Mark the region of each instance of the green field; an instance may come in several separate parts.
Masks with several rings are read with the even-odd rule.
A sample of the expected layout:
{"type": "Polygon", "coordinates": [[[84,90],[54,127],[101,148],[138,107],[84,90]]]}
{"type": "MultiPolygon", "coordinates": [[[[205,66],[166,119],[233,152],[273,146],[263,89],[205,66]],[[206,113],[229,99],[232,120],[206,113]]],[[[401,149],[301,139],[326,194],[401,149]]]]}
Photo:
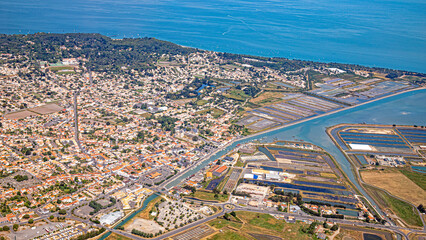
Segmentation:
{"type": "Polygon", "coordinates": [[[227,226],[230,226],[234,228],[239,229],[242,227],[242,223],[232,221],[228,221],[224,219],[220,218],[218,218],[209,222],[209,225],[217,229],[221,229],[227,226]]]}
{"type": "Polygon", "coordinates": [[[50,70],[53,71],[68,70],[73,70],[74,68],[75,67],[67,66],[58,66],[56,67],[50,67],[50,70]]]}
{"type": "Polygon", "coordinates": [[[424,174],[408,170],[404,169],[401,169],[400,172],[402,173],[412,181],[419,186],[424,190],[426,190],[426,174],[424,174]]]}
{"type": "Polygon", "coordinates": [[[213,201],[226,202],[228,199],[229,195],[227,194],[218,194],[218,198],[213,197],[216,195],[214,193],[205,191],[197,190],[193,196],[194,197],[203,200],[213,201]]]}
{"type": "MultiPolygon", "coordinates": [[[[219,109],[215,108],[212,108],[208,109],[196,112],[196,114],[200,114],[201,115],[206,114],[208,113],[212,115],[212,117],[217,118],[218,118],[224,114],[225,112],[219,109]]],[[[201,100],[199,101],[203,101],[205,100],[201,100]]],[[[198,105],[198,102],[197,103],[198,105]]]]}
{"type": "Polygon", "coordinates": [[[207,103],[209,102],[206,100],[199,100],[196,102],[197,106],[202,106],[206,104],[207,103]]]}
{"type": "Polygon", "coordinates": [[[228,91],[228,93],[224,95],[226,97],[237,100],[241,101],[245,101],[246,99],[250,97],[250,96],[244,93],[244,91],[235,89],[231,89],[233,90],[228,91]]]}
{"type": "Polygon", "coordinates": [[[212,240],[224,240],[222,239],[231,240],[244,240],[249,239],[239,234],[228,230],[229,231],[222,232],[217,234],[207,239],[212,240]]]}
{"type": "Polygon", "coordinates": [[[423,226],[421,219],[416,210],[409,204],[405,202],[395,198],[389,195],[385,192],[381,190],[375,188],[367,187],[371,193],[372,192],[373,192],[373,196],[375,196],[379,202],[380,203],[384,205],[389,208],[404,221],[408,224],[410,225],[417,226],[423,226]]]}
{"type": "Polygon", "coordinates": [[[234,166],[237,167],[244,167],[245,163],[241,162],[243,161],[238,160],[237,163],[236,162],[234,166]]]}
{"type": "Polygon", "coordinates": [[[287,223],[283,220],[279,220],[268,214],[258,213],[252,212],[238,211],[235,216],[240,219],[242,222],[233,221],[237,218],[232,217],[232,221],[225,220],[222,216],[209,222],[208,224],[221,232],[208,239],[253,239],[255,238],[249,234],[256,234],[260,235],[258,239],[270,239],[271,236],[280,237],[287,240],[305,240],[312,239],[312,235],[306,234],[299,230],[307,224],[302,223],[297,223],[291,224],[287,223]]]}
{"type": "Polygon", "coordinates": [[[273,230],[279,232],[283,230],[285,223],[286,222],[282,221],[276,219],[270,215],[269,214],[265,214],[249,212],[245,212],[244,214],[238,214],[238,218],[239,216],[244,222],[244,220],[248,222],[249,224],[263,228],[273,230]]]}

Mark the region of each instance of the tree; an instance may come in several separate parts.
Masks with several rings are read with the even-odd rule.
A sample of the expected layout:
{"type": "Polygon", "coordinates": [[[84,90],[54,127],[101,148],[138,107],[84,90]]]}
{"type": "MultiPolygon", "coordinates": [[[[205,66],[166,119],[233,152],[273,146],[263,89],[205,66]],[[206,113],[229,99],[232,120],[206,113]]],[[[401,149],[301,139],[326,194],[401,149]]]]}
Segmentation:
{"type": "Polygon", "coordinates": [[[54,216],[52,215],[48,218],[52,220],[53,218],[54,220],[54,216]]]}
{"type": "Polygon", "coordinates": [[[58,213],[61,215],[65,215],[66,214],[66,210],[62,209],[61,210],[60,209],[58,213]]]}
{"type": "Polygon", "coordinates": [[[8,226],[3,226],[3,231],[9,231],[10,229],[10,227],[8,226]]]}
{"type": "Polygon", "coordinates": [[[34,222],[34,220],[33,219],[29,219],[28,223],[31,224],[35,223],[34,222]]]}
{"type": "Polygon", "coordinates": [[[139,131],[137,134],[137,138],[142,141],[144,141],[144,136],[145,138],[144,133],[143,131],[139,131]]]}
{"type": "Polygon", "coordinates": [[[18,224],[13,224],[13,230],[16,231],[18,230],[19,226],[18,224]]]}
{"type": "Polygon", "coordinates": [[[338,230],[338,228],[339,228],[337,224],[333,225],[331,228],[331,230],[334,231],[338,230]]]}
{"type": "Polygon", "coordinates": [[[418,207],[418,210],[422,213],[426,213],[426,211],[423,205],[424,204],[420,204],[418,207]]]}
{"type": "Polygon", "coordinates": [[[22,217],[25,219],[29,219],[31,217],[27,214],[26,214],[22,217]]]}
{"type": "Polygon", "coordinates": [[[224,219],[228,220],[229,222],[231,219],[231,218],[229,214],[227,213],[224,214],[224,219]]]}
{"type": "Polygon", "coordinates": [[[236,217],[236,212],[234,211],[233,210],[230,214],[234,217],[236,217]]]}

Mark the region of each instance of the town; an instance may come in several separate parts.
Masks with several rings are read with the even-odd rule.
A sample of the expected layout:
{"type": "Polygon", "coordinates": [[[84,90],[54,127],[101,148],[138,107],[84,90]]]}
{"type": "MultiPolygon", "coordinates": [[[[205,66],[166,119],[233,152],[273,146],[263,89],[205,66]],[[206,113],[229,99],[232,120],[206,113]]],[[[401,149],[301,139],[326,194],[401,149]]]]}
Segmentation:
{"type": "MultiPolygon", "coordinates": [[[[299,239],[319,238],[330,239],[350,231],[369,232],[360,227],[375,227],[375,235],[387,237],[412,229],[413,234],[422,234],[422,215],[412,222],[399,216],[395,224],[391,212],[384,214],[345,177],[345,173],[331,155],[319,147],[306,142],[292,141],[277,141],[266,143],[251,141],[208,161],[225,147],[241,139],[388,96],[424,86],[426,78],[422,74],[341,64],[326,64],[289,60],[235,55],[190,49],[152,39],[134,43],[123,40],[107,40],[114,50],[98,48],[98,54],[88,54],[104,37],[89,34],[61,35],[36,34],[25,36],[1,35],[0,58],[0,226],[1,239],[87,239],[98,235],[105,239],[120,236],[132,239],[199,239],[211,236],[227,238],[231,228],[243,230],[251,225],[276,232],[269,236],[282,237],[282,229],[275,229],[287,222],[299,239]],[[274,222],[271,226],[255,226],[255,217],[274,222]],[[193,168],[201,169],[196,173],[185,176],[193,168]],[[356,222],[359,229],[347,227],[356,222]]],[[[359,167],[376,166],[396,167],[410,165],[417,174],[424,174],[424,130],[397,126],[398,139],[386,129],[382,129],[383,138],[378,140],[377,132],[364,130],[368,136],[361,139],[362,132],[345,129],[330,135],[339,135],[344,150],[359,167]],[[391,138],[398,143],[384,142],[391,138]]],[[[414,203],[421,210],[424,203],[424,188],[414,203]]],[[[252,238],[262,238],[261,233],[250,232],[252,238]]]]}

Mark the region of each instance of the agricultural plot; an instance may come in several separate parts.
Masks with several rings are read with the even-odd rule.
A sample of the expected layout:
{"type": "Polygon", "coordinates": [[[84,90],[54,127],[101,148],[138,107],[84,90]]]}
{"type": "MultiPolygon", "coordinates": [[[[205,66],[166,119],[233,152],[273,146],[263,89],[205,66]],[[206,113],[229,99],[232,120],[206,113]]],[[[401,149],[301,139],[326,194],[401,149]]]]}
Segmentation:
{"type": "Polygon", "coordinates": [[[378,187],[387,191],[393,195],[412,203],[416,206],[426,203],[426,191],[412,181],[400,172],[396,170],[388,170],[384,171],[374,170],[369,171],[361,171],[361,176],[364,182],[374,186],[378,187]]]}
{"type": "Polygon", "coordinates": [[[281,96],[281,101],[275,101],[260,107],[259,107],[247,112],[246,116],[240,120],[237,124],[248,128],[253,131],[260,131],[299,120],[304,118],[331,111],[342,107],[342,105],[314,97],[313,97],[298,93],[296,94],[289,94],[281,96]]]}

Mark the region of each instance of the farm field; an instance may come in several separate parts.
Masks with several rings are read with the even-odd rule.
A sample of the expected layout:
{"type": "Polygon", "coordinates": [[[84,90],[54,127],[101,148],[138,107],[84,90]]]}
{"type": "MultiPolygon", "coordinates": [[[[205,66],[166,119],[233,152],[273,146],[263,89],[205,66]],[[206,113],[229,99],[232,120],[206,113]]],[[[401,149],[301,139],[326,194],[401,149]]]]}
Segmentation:
{"type": "Polygon", "coordinates": [[[402,169],[399,171],[412,181],[420,187],[425,191],[426,191],[426,175],[421,173],[416,172],[404,169],[402,169]]]}
{"type": "Polygon", "coordinates": [[[393,195],[403,199],[410,202],[416,206],[420,205],[425,203],[426,197],[426,191],[425,191],[399,171],[397,170],[385,169],[387,170],[374,170],[360,171],[363,181],[369,184],[387,191],[393,195]]]}

